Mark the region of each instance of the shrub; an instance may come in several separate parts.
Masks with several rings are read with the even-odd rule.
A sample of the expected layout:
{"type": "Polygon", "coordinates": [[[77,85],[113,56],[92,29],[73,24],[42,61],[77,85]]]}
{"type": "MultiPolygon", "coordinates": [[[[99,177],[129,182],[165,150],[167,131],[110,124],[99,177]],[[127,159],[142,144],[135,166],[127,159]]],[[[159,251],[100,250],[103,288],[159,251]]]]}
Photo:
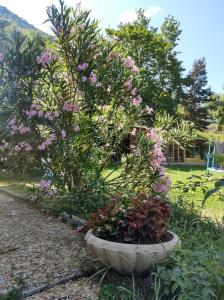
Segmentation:
{"type": "MultiPolygon", "coordinates": [[[[50,47],[33,51],[30,55],[30,61],[22,59],[27,65],[28,82],[32,82],[32,86],[26,85],[24,74],[19,67],[14,70],[11,84],[24,89],[15,89],[14,98],[13,114],[6,124],[10,134],[10,142],[8,146],[0,144],[0,154],[5,163],[6,159],[19,173],[23,167],[30,168],[37,165],[44,175],[39,185],[39,190],[45,197],[52,197],[59,193],[65,193],[70,204],[75,205],[79,202],[83,202],[83,207],[92,206],[88,198],[95,199],[95,205],[101,199],[109,199],[111,195],[118,191],[137,193],[141,191],[154,195],[167,192],[169,185],[169,180],[165,175],[161,163],[165,160],[161,148],[161,142],[155,131],[147,129],[138,131],[136,125],[144,125],[141,114],[146,114],[152,111],[142,105],[137,84],[138,71],[132,58],[122,56],[114,51],[116,41],[106,41],[99,32],[97,22],[90,20],[88,11],[84,11],[78,6],[74,9],[66,7],[63,2],[59,0],[60,8],[53,5],[47,11],[55,38],[50,47]],[[128,147],[126,155],[121,154],[122,143],[131,135],[135,137],[136,145],[132,149],[128,147]],[[112,174],[118,167],[115,163],[112,172],[105,175],[105,171],[116,156],[118,157],[120,174],[113,178],[112,174]],[[36,76],[30,77],[30,72],[36,76]]],[[[24,51],[20,51],[12,57],[6,53],[1,63],[4,70],[3,75],[5,84],[13,62],[19,66],[19,62],[25,55],[24,51]]],[[[10,44],[8,54],[13,53],[10,44]]],[[[7,101],[11,100],[12,96],[6,96],[7,101]]]]}

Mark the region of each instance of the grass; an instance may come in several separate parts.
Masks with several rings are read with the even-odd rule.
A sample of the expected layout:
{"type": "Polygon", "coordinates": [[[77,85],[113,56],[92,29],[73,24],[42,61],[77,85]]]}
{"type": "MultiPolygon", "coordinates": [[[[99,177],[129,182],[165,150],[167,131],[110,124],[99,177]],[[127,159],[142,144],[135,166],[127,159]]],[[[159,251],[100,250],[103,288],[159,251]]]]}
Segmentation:
{"type": "MultiPolygon", "coordinates": [[[[20,195],[25,196],[31,191],[33,187],[40,179],[37,175],[30,175],[28,179],[29,179],[29,183],[20,179],[22,178],[11,173],[6,173],[0,172],[0,187],[16,193],[20,195]]],[[[167,167],[166,170],[171,179],[172,186],[179,181],[187,181],[188,178],[193,175],[198,176],[202,176],[206,174],[205,166],[185,165],[173,165],[167,167]]],[[[205,206],[202,210],[204,214],[220,220],[224,217],[224,197],[219,193],[214,195],[208,199],[205,206]]],[[[196,206],[201,207],[201,205],[204,195],[199,188],[195,193],[188,193],[187,198],[189,202],[193,201],[196,206]]],[[[112,180],[117,177],[121,174],[119,169],[112,173],[113,169],[112,167],[104,171],[103,176],[108,176],[107,180],[112,180]]],[[[214,180],[219,179],[224,177],[224,174],[220,173],[215,173],[212,175],[214,178],[214,180]]],[[[214,183],[208,183],[207,188],[209,189],[214,187],[214,183]]],[[[171,196],[172,199],[172,193],[171,196]]]]}
{"type": "MultiPolygon", "coordinates": [[[[189,202],[193,202],[195,206],[199,207],[202,211],[203,214],[219,220],[222,220],[224,216],[224,198],[221,193],[216,193],[207,200],[203,209],[201,206],[204,195],[201,189],[198,189],[194,192],[188,192],[185,196],[189,202]]],[[[167,172],[171,179],[172,186],[179,181],[187,182],[189,177],[194,175],[195,176],[202,176],[206,175],[206,170],[204,166],[175,165],[167,167],[167,172]]],[[[214,182],[208,182],[206,185],[207,189],[214,188],[216,180],[224,178],[224,173],[212,173],[208,179],[209,180],[214,180],[214,182]]],[[[171,199],[172,197],[172,191],[171,193],[171,199]]]]}
{"type": "Polygon", "coordinates": [[[21,196],[27,196],[27,195],[32,189],[34,184],[35,185],[36,184],[38,180],[38,176],[29,176],[29,178],[27,180],[23,179],[21,179],[21,177],[10,172],[9,173],[5,172],[0,172],[0,188],[16,193],[21,196]]]}

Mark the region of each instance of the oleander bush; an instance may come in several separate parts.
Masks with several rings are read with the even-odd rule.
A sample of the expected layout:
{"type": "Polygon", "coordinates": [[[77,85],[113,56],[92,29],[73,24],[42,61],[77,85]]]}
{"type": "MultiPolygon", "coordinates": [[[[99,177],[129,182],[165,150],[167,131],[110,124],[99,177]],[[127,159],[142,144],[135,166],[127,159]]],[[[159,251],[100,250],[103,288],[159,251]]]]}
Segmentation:
{"type": "Polygon", "coordinates": [[[34,168],[39,168],[44,176],[40,182],[37,197],[59,197],[71,204],[95,209],[107,201],[114,193],[119,191],[135,194],[142,192],[153,195],[159,195],[167,192],[169,185],[169,181],[161,164],[165,159],[162,152],[160,139],[155,131],[146,127],[142,130],[136,129],[144,125],[144,119],[141,115],[153,113],[151,108],[142,105],[142,100],[138,92],[137,79],[139,71],[132,58],[123,56],[114,50],[116,40],[106,40],[98,30],[98,22],[89,18],[89,12],[81,9],[79,5],[75,8],[66,7],[63,1],[59,1],[59,7],[53,5],[47,9],[48,19],[54,35],[53,41],[47,45],[27,40],[21,33],[16,32],[8,43],[7,50],[0,58],[2,82],[1,96],[4,100],[3,111],[7,112],[8,120],[6,125],[9,135],[7,139],[1,141],[0,149],[2,162],[10,168],[21,173],[34,168]],[[135,141],[131,148],[129,143],[125,148],[124,143],[131,135],[135,141]],[[112,175],[119,167],[119,173],[116,177],[112,175]],[[111,171],[105,174],[110,165],[114,166],[111,171]]]}

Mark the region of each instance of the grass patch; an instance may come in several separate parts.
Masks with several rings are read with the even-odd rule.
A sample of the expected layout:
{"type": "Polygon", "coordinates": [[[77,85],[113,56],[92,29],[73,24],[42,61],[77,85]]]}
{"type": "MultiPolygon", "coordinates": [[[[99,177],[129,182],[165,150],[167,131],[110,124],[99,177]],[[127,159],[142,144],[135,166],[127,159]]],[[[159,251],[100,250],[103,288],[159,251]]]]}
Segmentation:
{"type": "MultiPolygon", "coordinates": [[[[194,202],[194,205],[200,209],[204,215],[211,217],[215,219],[222,220],[224,215],[224,198],[221,192],[215,194],[207,200],[205,205],[202,209],[202,203],[204,196],[203,192],[199,187],[196,191],[192,191],[187,193],[186,195],[182,194],[186,201],[190,203],[194,202]]],[[[167,167],[167,172],[171,179],[172,185],[173,185],[179,181],[187,182],[188,178],[191,176],[202,176],[206,175],[206,170],[204,166],[199,166],[179,165],[175,165],[167,167]]],[[[224,173],[212,173],[208,179],[208,180],[213,180],[213,182],[208,182],[205,187],[208,189],[214,188],[216,180],[224,178],[224,173]]],[[[173,191],[171,190],[170,198],[173,199],[173,191]]]]}

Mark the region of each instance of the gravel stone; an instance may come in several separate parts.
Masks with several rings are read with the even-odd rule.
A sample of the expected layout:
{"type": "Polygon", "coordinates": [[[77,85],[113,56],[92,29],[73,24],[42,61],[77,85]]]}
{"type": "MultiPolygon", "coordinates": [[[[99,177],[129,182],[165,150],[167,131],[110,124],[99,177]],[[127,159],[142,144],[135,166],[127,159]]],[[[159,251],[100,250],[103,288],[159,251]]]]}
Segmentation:
{"type": "MultiPolygon", "coordinates": [[[[89,258],[86,252],[82,235],[56,218],[46,214],[30,206],[26,203],[20,200],[15,200],[8,196],[0,195],[0,293],[4,293],[13,287],[17,286],[18,280],[23,286],[23,290],[31,289],[46,284],[55,282],[62,278],[72,274],[76,271],[80,270],[84,260],[88,261],[89,258]]],[[[81,279],[77,282],[74,282],[58,286],[48,292],[44,292],[43,296],[29,299],[97,299],[92,296],[84,298],[78,295],[84,293],[95,294],[91,288],[91,283],[81,279]],[[74,287],[75,294],[69,294],[74,287]],[[56,293],[62,293],[62,296],[56,293]],[[54,290],[56,294],[54,297],[54,290]]]]}

